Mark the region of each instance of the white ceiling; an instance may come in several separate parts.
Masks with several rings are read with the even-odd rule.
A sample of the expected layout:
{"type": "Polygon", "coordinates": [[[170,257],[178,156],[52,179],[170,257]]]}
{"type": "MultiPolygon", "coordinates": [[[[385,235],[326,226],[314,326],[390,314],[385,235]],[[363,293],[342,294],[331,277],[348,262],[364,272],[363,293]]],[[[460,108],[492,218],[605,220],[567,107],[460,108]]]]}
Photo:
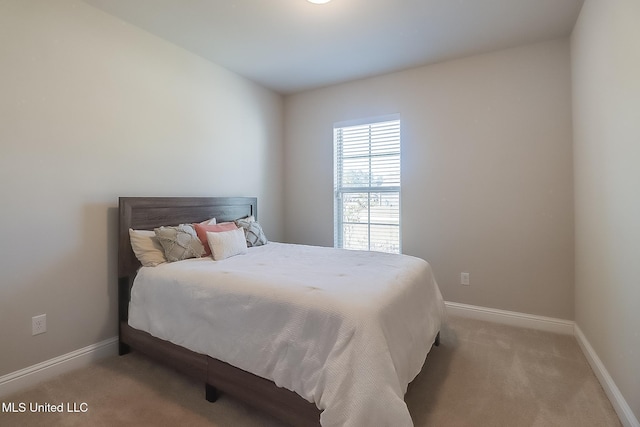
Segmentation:
{"type": "Polygon", "coordinates": [[[85,0],[85,2],[212,61],[273,90],[287,94],[463,56],[561,37],[569,35],[578,16],[583,0],[334,0],[324,5],[316,5],[303,0],[85,0]]]}

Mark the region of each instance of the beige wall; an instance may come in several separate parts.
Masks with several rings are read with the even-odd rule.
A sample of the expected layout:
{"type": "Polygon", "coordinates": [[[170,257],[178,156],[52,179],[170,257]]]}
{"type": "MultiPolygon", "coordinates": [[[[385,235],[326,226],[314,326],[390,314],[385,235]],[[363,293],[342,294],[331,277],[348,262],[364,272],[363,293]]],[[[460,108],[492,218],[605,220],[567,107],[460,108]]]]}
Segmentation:
{"type": "Polygon", "coordinates": [[[289,242],[333,246],[333,194],[332,126],[335,122],[400,112],[402,123],[402,190],[403,252],[424,258],[432,264],[446,300],[573,320],[573,193],[570,62],[569,41],[563,39],[447,62],[285,97],[285,237],[289,242]],[[460,274],[470,272],[471,287],[460,286],[460,274]]]}
{"type": "Polygon", "coordinates": [[[226,70],[118,20],[82,2],[70,0],[12,0],[0,2],[0,203],[0,376],[117,335],[116,320],[116,217],[117,196],[181,196],[242,195],[259,197],[261,221],[271,239],[282,238],[282,98],[226,70]],[[31,337],[31,316],[43,313],[48,315],[48,333],[31,337]]]}
{"type": "Polygon", "coordinates": [[[640,419],[640,27],[640,2],[633,0],[586,0],[571,38],[573,95],[575,187],[576,282],[575,299],[576,323],[593,347],[637,418],[640,419]]]}

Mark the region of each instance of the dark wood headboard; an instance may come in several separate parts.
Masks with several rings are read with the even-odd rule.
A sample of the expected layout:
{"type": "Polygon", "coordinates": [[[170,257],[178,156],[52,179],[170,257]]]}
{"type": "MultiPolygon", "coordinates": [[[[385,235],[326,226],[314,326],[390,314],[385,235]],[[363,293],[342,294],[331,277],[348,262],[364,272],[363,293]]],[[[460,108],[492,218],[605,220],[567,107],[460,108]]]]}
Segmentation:
{"type": "Polygon", "coordinates": [[[135,275],[140,265],[131,247],[128,228],[143,230],[151,230],[157,227],[187,223],[200,222],[215,217],[217,222],[232,221],[252,214],[257,220],[257,198],[253,197],[119,197],[119,228],[118,261],[119,294],[120,320],[126,320],[130,290],[135,275]]]}

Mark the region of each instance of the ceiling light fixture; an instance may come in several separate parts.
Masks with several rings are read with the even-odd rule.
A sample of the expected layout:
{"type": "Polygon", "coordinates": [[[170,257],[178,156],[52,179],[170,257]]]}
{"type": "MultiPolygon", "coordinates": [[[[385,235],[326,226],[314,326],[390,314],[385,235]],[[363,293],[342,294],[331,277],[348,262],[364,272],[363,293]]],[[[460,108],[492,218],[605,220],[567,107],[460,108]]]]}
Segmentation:
{"type": "Polygon", "coordinates": [[[331,0],[307,0],[310,2],[316,4],[324,4],[329,2],[331,0]]]}

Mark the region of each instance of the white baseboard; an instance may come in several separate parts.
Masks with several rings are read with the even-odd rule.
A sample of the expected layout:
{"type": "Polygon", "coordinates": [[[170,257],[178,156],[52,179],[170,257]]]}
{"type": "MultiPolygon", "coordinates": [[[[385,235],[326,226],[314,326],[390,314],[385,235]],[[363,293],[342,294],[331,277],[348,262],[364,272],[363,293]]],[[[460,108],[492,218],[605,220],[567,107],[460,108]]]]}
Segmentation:
{"type": "Polygon", "coordinates": [[[118,354],[118,337],[113,337],[108,339],[26,368],[0,377],[0,398],[15,393],[62,374],[88,365],[97,360],[109,356],[118,354]]]}
{"type": "Polygon", "coordinates": [[[528,314],[483,307],[451,302],[446,301],[445,304],[447,313],[463,317],[505,324],[513,326],[522,327],[539,330],[570,335],[574,335],[574,322],[572,321],[528,314]]]}
{"type": "Polygon", "coordinates": [[[629,406],[602,362],[577,324],[575,326],[575,336],[584,354],[612,404],[623,426],[628,427],[640,427],[640,423],[629,406]]]}
{"type": "Polygon", "coordinates": [[[612,404],[624,427],[640,427],[640,424],[618,388],[594,350],[578,326],[572,321],[533,315],[496,309],[451,302],[445,302],[447,313],[457,316],[527,328],[571,335],[575,336],[584,354],[612,404]]]}

